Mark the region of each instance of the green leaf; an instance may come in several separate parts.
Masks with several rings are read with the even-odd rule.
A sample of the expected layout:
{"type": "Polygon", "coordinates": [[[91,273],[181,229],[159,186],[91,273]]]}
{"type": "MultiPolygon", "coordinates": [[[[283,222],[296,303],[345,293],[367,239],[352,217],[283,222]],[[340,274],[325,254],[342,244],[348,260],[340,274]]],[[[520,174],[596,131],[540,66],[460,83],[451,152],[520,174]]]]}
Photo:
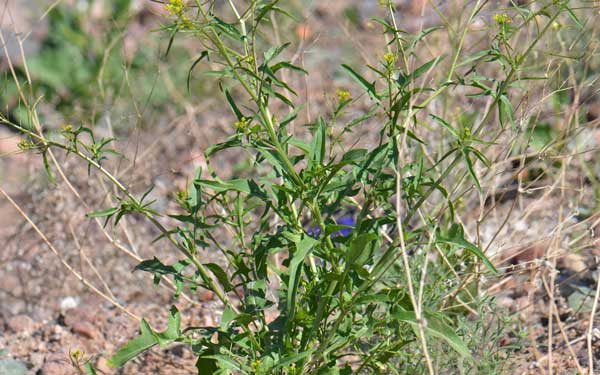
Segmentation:
{"type": "Polygon", "coordinates": [[[293,137],[291,137],[288,141],[289,144],[294,146],[303,151],[306,153],[310,153],[311,150],[311,146],[305,142],[297,138],[293,137]]]}
{"type": "Polygon", "coordinates": [[[368,154],[368,150],[364,149],[352,149],[344,154],[342,157],[342,161],[345,162],[357,163],[358,162],[362,159],[368,154]]]}
{"type": "MultiPolygon", "coordinates": [[[[425,326],[425,333],[443,340],[447,342],[450,346],[460,354],[468,358],[471,358],[471,352],[465,344],[455,332],[452,328],[447,325],[441,320],[431,314],[425,314],[426,323],[425,326]]],[[[414,311],[399,311],[392,316],[399,320],[411,324],[415,330],[419,327],[416,319],[416,315],[414,311]]]]}
{"type": "Polygon", "coordinates": [[[145,260],[141,262],[136,266],[134,270],[141,270],[141,271],[154,273],[156,275],[176,275],[180,274],[182,270],[191,263],[187,260],[182,260],[178,262],[172,266],[163,264],[158,258],[154,257],[153,259],[145,260]]]}
{"type": "Polygon", "coordinates": [[[101,211],[94,212],[86,214],[85,216],[89,218],[93,218],[111,216],[118,212],[120,208],[118,207],[113,207],[115,208],[111,208],[101,211]]]}
{"type": "Polygon", "coordinates": [[[271,61],[282,53],[291,43],[287,42],[280,46],[274,46],[269,48],[264,54],[264,63],[262,64],[266,65],[271,61]]]}
{"type": "Polygon", "coordinates": [[[212,263],[208,263],[204,265],[213,273],[223,287],[226,293],[234,289],[230,282],[227,274],[218,264],[212,263]]]}
{"type": "Polygon", "coordinates": [[[365,89],[368,93],[377,103],[381,103],[381,98],[377,93],[375,87],[375,83],[370,83],[363,77],[355,71],[349,66],[345,64],[342,64],[342,68],[349,73],[351,77],[355,79],[363,89],[365,89]]]}
{"type": "Polygon", "coordinates": [[[296,244],[296,249],[292,255],[291,261],[289,267],[290,271],[287,294],[287,313],[288,321],[292,321],[295,316],[295,307],[298,287],[302,272],[302,266],[306,257],[316,245],[318,241],[306,235],[302,235],[302,237],[296,244]]]}
{"type": "Polygon", "coordinates": [[[238,147],[242,145],[241,139],[239,135],[235,134],[225,141],[208,147],[205,152],[205,156],[208,158],[218,152],[229,148],[238,147]]]}
{"type": "MultiPolygon", "coordinates": [[[[198,375],[211,375],[215,374],[218,369],[217,360],[213,358],[208,358],[203,355],[199,356],[195,366],[198,370],[198,375]]],[[[209,353],[214,354],[214,351],[211,350],[209,353]]]]}
{"type": "Polygon", "coordinates": [[[434,120],[434,122],[440,125],[450,132],[452,136],[456,139],[460,139],[460,137],[458,131],[452,126],[443,119],[435,115],[431,114],[430,113],[430,117],[434,120]]]}
{"type": "Polygon", "coordinates": [[[235,102],[230,93],[229,90],[224,90],[227,101],[229,104],[238,121],[242,121],[244,117],[242,113],[235,102]]]}
{"type": "Polygon", "coordinates": [[[480,192],[482,191],[482,189],[478,179],[474,170],[473,164],[471,159],[469,155],[469,151],[468,148],[461,148],[461,153],[466,163],[467,169],[470,176],[480,192]]]}
{"type": "Polygon", "coordinates": [[[157,340],[157,342],[162,349],[176,340],[181,336],[181,316],[178,310],[175,306],[172,306],[169,311],[168,326],[166,330],[160,333],[154,332],[153,333],[157,340]]]}
{"type": "Polygon", "coordinates": [[[499,117],[501,126],[504,126],[507,117],[512,127],[512,129],[516,129],[514,114],[512,105],[506,95],[502,94],[498,103],[499,117]]]}
{"type": "Polygon", "coordinates": [[[206,180],[200,179],[196,180],[199,185],[204,186],[210,188],[216,192],[222,192],[235,191],[250,194],[251,190],[249,182],[251,180],[241,179],[234,179],[223,182],[214,180],[206,180]]]}
{"type": "Polygon", "coordinates": [[[274,72],[276,72],[281,69],[287,69],[305,74],[309,74],[307,73],[309,72],[302,68],[292,64],[291,63],[286,61],[282,61],[270,67],[270,69],[274,72]]]}
{"type": "Polygon", "coordinates": [[[460,224],[453,224],[449,232],[449,237],[445,237],[439,236],[436,237],[436,242],[440,243],[444,243],[458,246],[463,248],[480,259],[489,270],[496,274],[499,274],[498,270],[495,267],[491,262],[485,255],[482,250],[473,244],[464,239],[464,232],[460,224]]]}
{"type": "Polygon", "coordinates": [[[163,332],[159,333],[153,331],[146,320],[142,318],[141,325],[141,334],[136,338],[131,340],[117,351],[108,361],[109,367],[116,368],[122,367],[128,361],[157,344],[163,347],[180,338],[181,334],[180,328],[181,320],[181,315],[175,306],[172,306],[169,313],[168,328],[163,332]]]}
{"type": "Polygon", "coordinates": [[[427,28],[421,31],[414,39],[411,43],[410,48],[410,49],[414,49],[416,47],[417,43],[424,39],[427,35],[437,30],[444,29],[444,27],[442,26],[436,26],[428,28],[427,28]]]}
{"type": "Polygon", "coordinates": [[[443,55],[435,58],[427,62],[416,69],[411,73],[411,77],[414,81],[415,80],[431,69],[432,69],[441,61],[446,57],[443,55]]]}
{"type": "Polygon", "coordinates": [[[112,368],[118,368],[123,366],[128,361],[157,344],[157,341],[153,334],[149,325],[144,318],[141,322],[141,335],[130,341],[124,346],[119,349],[108,361],[108,366],[112,368]]]}
{"type": "Polygon", "coordinates": [[[326,132],[326,125],[322,118],[319,116],[317,128],[313,137],[313,141],[310,147],[309,159],[312,167],[321,166],[323,162],[325,154],[326,132]]]}
{"type": "Polygon", "coordinates": [[[275,366],[269,370],[274,371],[281,368],[297,362],[313,354],[316,350],[316,348],[315,348],[299,353],[295,354],[291,356],[282,358],[275,366]]]}
{"type": "Polygon", "coordinates": [[[238,31],[236,27],[237,23],[233,24],[228,23],[213,15],[212,21],[213,19],[213,26],[227,36],[233,40],[239,42],[243,40],[244,36],[238,31]]]}
{"type": "Polygon", "coordinates": [[[234,321],[235,318],[237,314],[229,307],[227,307],[222,313],[220,326],[221,330],[226,331],[230,322],[234,321]]]}
{"type": "Polygon", "coordinates": [[[190,84],[192,72],[198,63],[200,63],[204,58],[208,58],[210,56],[209,55],[208,51],[203,51],[200,55],[192,64],[189,70],[188,71],[187,78],[186,83],[187,81],[187,88],[188,94],[190,91],[190,84]]]}
{"type": "Polygon", "coordinates": [[[365,233],[367,234],[362,234],[352,241],[350,248],[347,254],[347,261],[349,265],[357,266],[360,267],[367,261],[371,254],[371,252],[368,245],[379,237],[373,233],[365,233]]]}
{"type": "Polygon", "coordinates": [[[474,54],[457,65],[457,67],[459,67],[470,63],[480,59],[486,56],[494,56],[493,60],[497,59],[497,56],[498,52],[493,50],[484,50],[474,54]]]}
{"type": "Polygon", "coordinates": [[[85,371],[87,375],[97,375],[97,373],[93,367],[90,362],[86,362],[83,366],[85,371]]]}
{"type": "Polygon", "coordinates": [[[212,359],[218,362],[220,365],[229,370],[238,371],[238,372],[243,370],[248,371],[243,373],[250,373],[251,369],[247,366],[243,366],[243,365],[233,360],[230,356],[218,354],[203,356],[204,359],[212,359]]]}

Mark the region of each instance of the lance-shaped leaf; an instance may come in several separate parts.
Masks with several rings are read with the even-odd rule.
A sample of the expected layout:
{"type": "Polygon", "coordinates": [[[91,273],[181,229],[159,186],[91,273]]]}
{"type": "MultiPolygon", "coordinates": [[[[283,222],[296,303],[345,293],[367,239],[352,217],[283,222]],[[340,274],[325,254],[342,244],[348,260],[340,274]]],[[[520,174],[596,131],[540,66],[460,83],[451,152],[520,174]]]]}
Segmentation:
{"type": "Polygon", "coordinates": [[[181,320],[181,315],[175,306],[172,306],[169,313],[168,324],[168,328],[163,332],[154,332],[146,320],[142,318],[141,325],[141,334],[136,338],[131,340],[117,351],[108,361],[108,365],[113,368],[117,368],[121,367],[127,362],[143,352],[158,344],[159,346],[164,347],[170,344],[181,337],[181,332],[180,328],[181,320]]]}
{"type": "Polygon", "coordinates": [[[464,238],[464,232],[462,228],[459,224],[453,224],[451,228],[447,237],[438,235],[436,238],[436,243],[442,243],[459,246],[463,248],[480,259],[489,270],[496,274],[500,273],[499,272],[483,252],[483,251],[473,244],[468,241],[464,238]]]}

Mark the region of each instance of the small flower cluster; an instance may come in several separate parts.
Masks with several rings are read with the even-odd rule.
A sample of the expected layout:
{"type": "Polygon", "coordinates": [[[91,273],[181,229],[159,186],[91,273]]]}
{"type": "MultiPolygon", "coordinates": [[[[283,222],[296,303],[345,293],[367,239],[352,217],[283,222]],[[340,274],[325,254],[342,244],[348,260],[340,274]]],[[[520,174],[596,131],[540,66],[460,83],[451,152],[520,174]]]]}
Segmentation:
{"type": "Polygon", "coordinates": [[[79,134],[78,129],[76,129],[70,124],[65,124],[61,126],[61,132],[64,137],[68,140],[70,141],[71,145],[72,146],[76,147],[77,138],[79,134]]]}
{"type": "Polygon", "coordinates": [[[472,134],[471,133],[471,128],[469,127],[465,127],[464,129],[464,133],[466,138],[470,138],[472,134]]]}
{"type": "Polygon", "coordinates": [[[182,0],[170,0],[169,4],[165,4],[165,10],[172,15],[179,18],[180,25],[185,29],[190,29],[192,26],[192,22],[190,18],[185,15],[185,6],[182,0]]]}
{"type": "Polygon", "coordinates": [[[350,99],[350,93],[348,90],[338,89],[336,90],[336,94],[340,102],[344,102],[350,99]]]}
{"type": "Polygon", "coordinates": [[[241,131],[245,131],[248,127],[250,125],[251,121],[245,117],[242,117],[240,120],[235,122],[234,124],[235,128],[241,131]]]}
{"type": "Polygon", "coordinates": [[[61,131],[64,134],[74,133],[74,129],[72,125],[68,124],[64,124],[63,126],[62,124],[61,131]]]}
{"type": "Polygon", "coordinates": [[[512,21],[505,12],[501,14],[498,14],[494,15],[494,22],[495,22],[499,25],[506,25],[511,23],[512,21]]]}
{"type": "Polygon", "coordinates": [[[387,52],[383,57],[383,60],[389,65],[391,65],[395,63],[397,61],[398,57],[397,55],[391,52],[387,52]]]}
{"type": "Polygon", "coordinates": [[[180,17],[184,15],[185,9],[183,2],[183,0],[170,0],[169,4],[165,4],[165,10],[169,13],[174,16],[180,17]]]}
{"type": "Polygon", "coordinates": [[[25,151],[30,150],[36,148],[36,145],[32,142],[28,140],[22,139],[17,145],[17,146],[21,151],[25,151]]]}

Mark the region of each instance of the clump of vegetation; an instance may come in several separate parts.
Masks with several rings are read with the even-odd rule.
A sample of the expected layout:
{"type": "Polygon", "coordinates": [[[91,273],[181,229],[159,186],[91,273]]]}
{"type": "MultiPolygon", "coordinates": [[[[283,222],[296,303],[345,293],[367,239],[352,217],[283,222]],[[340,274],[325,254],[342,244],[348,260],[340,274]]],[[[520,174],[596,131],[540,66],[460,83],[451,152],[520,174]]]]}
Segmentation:
{"type": "MultiPolygon", "coordinates": [[[[154,241],[168,242],[182,257],[176,264],[166,264],[157,257],[142,261],[135,269],[151,273],[157,284],[169,279],[175,287],[175,295],[206,288],[214,293],[224,308],[219,327],[182,327],[180,311],[173,305],[169,310],[168,328],[160,333],[142,319],[140,335],[118,350],[108,363],[116,368],[157,344],[162,348],[175,342],[189,344],[197,357],[198,374],[309,374],[494,373],[503,370],[502,357],[515,347],[499,347],[497,341],[510,327],[510,321],[485,318],[493,308],[492,298],[485,294],[485,282],[500,274],[478,232],[467,236],[460,212],[479,207],[484,220],[488,169],[493,163],[489,150],[495,147],[519,154],[525,135],[532,136],[529,112],[519,115],[516,103],[531,94],[533,85],[550,78],[541,74],[537,60],[538,46],[560,27],[584,28],[568,1],[541,1],[495,11],[485,0],[471,3],[457,24],[426,28],[412,34],[401,30],[393,3],[380,1],[385,16],[371,20],[381,31],[386,44],[373,65],[342,64],[340,68],[355,84],[352,88],[332,87],[333,107],[307,123],[301,123],[302,100],[293,82],[311,73],[290,58],[290,42],[270,46],[265,35],[272,32],[276,22],[296,23],[296,18],[283,2],[268,0],[210,2],[171,0],[163,8],[170,14],[170,23],[161,29],[171,35],[167,54],[174,38],[196,38],[205,48],[187,68],[188,85],[200,71],[218,81],[223,104],[233,113],[229,138],[205,150],[206,167],[199,168],[188,189],[174,194],[178,212],[157,212],[150,197],[151,188],[138,197],[103,165],[105,159],[122,156],[112,145],[114,139],[96,137],[92,129],[82,126],[64,126],[59,137],[48,137],[41,126],[25,127],[3,116],[2,120],[29,137],[20,146],[41,153],[50,174],[52,169],[47,157],[54,148],[79,158],[89,165],[89,173],[99,173],[116,188],[118,205],[87,214],[116,226],[126,214],[144,217],[162,233],[154,241]],[[210,160],[233,149],[242,149],[251,158],[250,168],[239,178],[223,178],[210,160]],[[430,39],[451,43],[451,53],[439,55],[427,48],[430,39]],[[222,253],[223,264],[204,262],[200,254],[205,248],[222,253]],[[471,108],[451,108],[453,96],[468,96],[471,108]],[[376,142],[370,146],[354,142],[357,134],[376,134],[376,142]],[[158,218],[166,214],[177,223],[167,228],[158,218]],[[370,107],[357,111],[352,108],[366,101],[370,107]],[[226,227],[229,237],[216,234],[226,227]]],[[[34,106],[27,106],[31,120],[36,121],[34,106]]]]}

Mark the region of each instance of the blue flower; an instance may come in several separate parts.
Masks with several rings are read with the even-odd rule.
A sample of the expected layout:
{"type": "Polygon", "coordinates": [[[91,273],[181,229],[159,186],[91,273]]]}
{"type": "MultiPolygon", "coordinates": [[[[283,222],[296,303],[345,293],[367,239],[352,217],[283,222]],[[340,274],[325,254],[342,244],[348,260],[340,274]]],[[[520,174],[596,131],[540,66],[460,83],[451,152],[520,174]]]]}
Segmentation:
{"type": "MultiPolygon", "coordinates": [[[[354,227],[356,223],[354,217],[350,216],[345,216],[336,221],[338,225],[345,225],[349,227],[354,227]]],[[[332,233],[332,238],[341,236],[342,237],[346,237],[350,235],[352,231],[353,228],[343,228],[333,234],[332,233]]]]}
{"type": "MultiPolygon", "coordinates": [[[[331,234],[331,238],[342,237],[348,237],[352,232],[353,228],[356,224],[355,218],[347,213],[346,215],[338,218],[334,218],[336,224],[339,225],[347,226],[347,228],[343,228],[331,234]]],[[[320,236],[321,232],[321,228],[318,226],[312,226],[307,229],[307,233],[312,237],[316,238],[320,236]]]]}

